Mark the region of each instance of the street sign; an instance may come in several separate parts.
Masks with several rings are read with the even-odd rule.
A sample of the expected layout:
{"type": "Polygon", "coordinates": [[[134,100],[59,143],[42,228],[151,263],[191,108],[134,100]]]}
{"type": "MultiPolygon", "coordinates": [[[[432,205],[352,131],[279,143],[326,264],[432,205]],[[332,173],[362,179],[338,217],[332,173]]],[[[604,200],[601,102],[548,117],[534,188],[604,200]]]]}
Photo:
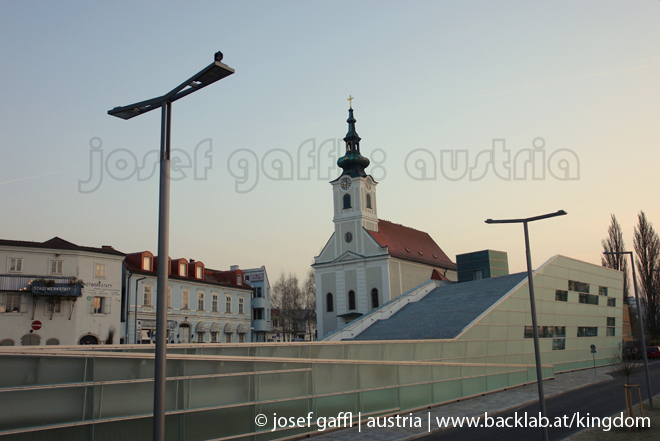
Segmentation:
{"type": "Polygon", "coordinates": [[[593,343],[590,347],[591,349],[591,353],[593,354],[597,353],[596,348],[596,347],[593,343]]]}
{"type": "Polygon", "coordinates": [[[42,325],[43,324],[39,321],[33,321],[31,325],[31,326],[33,330],[37,330],[41,329],[42,325]]]}

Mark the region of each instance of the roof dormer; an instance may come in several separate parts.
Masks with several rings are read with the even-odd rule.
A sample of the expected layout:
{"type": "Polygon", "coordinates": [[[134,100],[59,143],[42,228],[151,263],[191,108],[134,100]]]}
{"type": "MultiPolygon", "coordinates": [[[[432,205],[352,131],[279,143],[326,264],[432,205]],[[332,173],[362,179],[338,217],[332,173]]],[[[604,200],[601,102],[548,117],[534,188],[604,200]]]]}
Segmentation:
{"type": "Polygon", "coordinates": [[[204,270],[205,268],[203,263],[191,259],[188,265],[188,270],[189,278],[192,278],[200,280],[204,280],[204,270]]]}
{"type": "Polygon", "coordinates": [[[183,277],[188,277],[188,262],[185,258],[176,259],[171,261],[171,274],[176,276],[183,277]]]}

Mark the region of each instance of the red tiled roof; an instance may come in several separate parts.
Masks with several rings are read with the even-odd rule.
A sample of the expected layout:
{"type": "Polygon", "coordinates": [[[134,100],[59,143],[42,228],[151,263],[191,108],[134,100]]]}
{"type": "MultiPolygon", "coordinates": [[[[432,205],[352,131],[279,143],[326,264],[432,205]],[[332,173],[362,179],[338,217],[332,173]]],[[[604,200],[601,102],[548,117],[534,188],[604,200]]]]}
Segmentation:
{"type": "Polygon", "coordinates": [[[449,279],[438,271],[439,270],[435,269],[432,272],[432,274],[431,279],[434,280],[449,281],[449,279]]]}
{"type": "Polygon", "coordinates": [[[422,263],[449,269],[456,269],[456,266],[435,242],[428,233],[383,220],[378,220],[378,232],[368,231],[369,233],[381,247],[387,247],[389,255],[398,258],[422,263]]]}

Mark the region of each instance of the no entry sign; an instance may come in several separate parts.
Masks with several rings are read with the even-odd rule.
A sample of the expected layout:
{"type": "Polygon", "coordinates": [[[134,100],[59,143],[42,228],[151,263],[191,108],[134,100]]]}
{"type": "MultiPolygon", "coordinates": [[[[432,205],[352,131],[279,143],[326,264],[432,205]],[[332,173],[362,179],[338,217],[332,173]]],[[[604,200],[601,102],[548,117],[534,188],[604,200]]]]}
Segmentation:
{"type": "Polygon", "coordinates": [[[31,326],[33,330],[37,330],[41,329],[42,325],[43,324],[39,321],[33,321],[31,326]]]}

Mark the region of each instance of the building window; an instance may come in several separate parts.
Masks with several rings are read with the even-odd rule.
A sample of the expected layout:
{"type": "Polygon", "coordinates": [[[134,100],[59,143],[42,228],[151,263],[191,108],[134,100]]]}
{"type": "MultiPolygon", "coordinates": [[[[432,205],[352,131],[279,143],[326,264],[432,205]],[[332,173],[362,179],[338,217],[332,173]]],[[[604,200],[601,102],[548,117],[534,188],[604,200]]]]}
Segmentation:
{"type": "Polygon", "coordinates": [[[348,309],[350,310],[354,310],[356,309],[355,292],[351,290],[348,294],[348,309]]]}
{"type": "Polygon", "coordinates": [[[228,333],[226,333],[225,336],[225,343],[231,343],[232,341],[232,334],[228,333]]]}
{"type": "Polygon", "coordinates": [[[607,317],[607,323],[606,336],[615,336],[615,331],[616,321],[614,317],[607,317]]]}
{"type": "Polygon", "coordinates": [[[52,260],[50,263],[50,274],[56,275],[60,275],[63,274],[63,261],[61,260],[52,260]]]}
{"type": "Polygon", "coordinates": [[[95,277],[98,278],[105,278],[105,264],[97,264],[99,263],[95,264],[95,277]]]}
{"type": "MultiPolygon", "coordinates": [[[[538,326],[538,332],[539,338],[566,337],[566,330],[565,326],[538,326]]],[[[533,338],[533,326],[525,326],[524,334],[524,338],[533,338]]]]}
{"type": "Polygon", "coordinates": [[[196,269],[196,278],[198,279],[202,279],[203,277],[203,268],[201,266],[197,266],[196,269]]]}
{"type": "Polygon", "coordinates": [[[185,289],[183,289],[182,292],[182,304],[181,308],[187,310],[189,309],[189,290],[185,289]]]}
{"type": "Polygon", "coordinates": [[[167,301],[167,307],[171,309],[172,308],[171,304],[172,288],[171,286],[168,286],[167,301]]]}
{"type": "Polygon", "coordinates": [[[21,294],[13,294],[7,293],[0,296],[0,312],[5,313],[17,313],[21,312],[21,294]]]}
{"type": "Polygon", "coordinates": [[[46,341],[46,345],[59,345],[59,340],[55,338],[51,338],[46,341]]]}
{"type": "Polygon", "coordinates": [[[598,335],[598,328],[596,327],[578,327],[577,330],[577,337],[597,337],[598,335]]]}
{"type": "Polygon", "coordinates": [[[92,314],[110,314],[110,301],[109,303],[110,298],[102,297],[93,297],[93,307],[92,314]]]}
{"type": "Polygon", "coordinates": [[[378,291],[375,287],[373,290],[372,288],[371,294],[372,308],[375,309],[379,307],[379,300],[378,291]]]}
{"type": "Polygon", "coordinates": [[[607,306],[615,307],[616,305],[616,298],[608,298],[607,301],[607,306]]]}
{"type": "Polygon", "coordinates": [[[152,267],[152,264],[151,257],[147,256],[144,256],[143,259],[143,270],[147,271],[151,271],[152,267]]]}
{"type": "Polygon", "coordinates": [[[552,350],[565,350],[565,339],[553,339],[552,350]]]}
{"type": "Polygon", "coordinates": [[[263,320],[263,309],[259,308],[260,309],[253,309],[253,320],[263,320]]]}
{"type": "Polygon", "coordinates": [[[570,291],[574,291],[586,293],[589,293],[590,289],[590,285],[586,283],[575,281],[569,280],[568,283],[568,290],[570,291]]]}
{"type": "Polygon", "coordinates": [[[15,344],[14,340],[10,339],[5,339],[1,341],[0,342],[0,346],[14,346],[15,344]]]}
{"type": "Polygon", "coordinates": [[[211,343],[217,343],[218,341],[218,332],[211,332],[211,343]]]}
{"type": "Polygon", "coordinates": [[[21,273],[23,270],[23,258],[10,258],[9,261],[9,272],[12,273],[21,273]]]}
{"type": "Polygon", "coordinates": [[[483,279],[483,269],[473,270],[473,280],[479,280],[483,279]]]}
{"type": "Polygon", "coordinates": [[[217,294],[213,294],[212,297],[212,312],[218,312],[218,296],[217,294]]]}
{"type": "Polygon", "coordinates": [[[46,301],[46,314],[50,315],[53,314],[57,314],[61,313],[61,301],[53,302],[46,301]]]}
{"type": "Polygon", "coordinates": [[[239,343],[244,343],[244,334],[238,334],[239,336],[239,343]]]}
{"type": "Polygon", "coordinates": [[[568,292],[563,290],[556,290],[555,296],[555,300],[558,301],[560,301],[567,302],[568,294],[568,292]]]}
{"type": "Polygon", "coordinates": [[[242,276],[241,274],[237,274],[237,283],[238,285],[242,285],[242,276]]]}
{"type": "Polygon", "coordinates": [[[200,311],[204,311],[204,292],[199,292],[198,290],[198,298],[197,309],[200,311]]]}
{"type": "Polygon", "coordinates": [[[371,200],[371,196],[372,195],[368,194],[366,196],[366,208],[371,209],[372,207],[371,200]]]}
{"type": "Polygon", "coordinates": [[[583,293],[579,293],[579,303],[589,304],[598,305],[599,303],[598,296],[596,295],[587,294],[583,293]]]}
{"type": "Polygon", "coordinates": [[[227,313],[231,313],[232,311],[231,312],[232,307],[231,303],[231,296],[226,296],[226,305],[225,312],[227,313]]]}
{"type": "Polygon", "coordinates": [[[606,296],[608,296],[608,289],[607,287],[599,286],[599,295],[606,296]]]}
{"type": "Polygon", "coordinates": [[[349,243],[351,242],[353,237],[351,232],[347,232],[345,235],[345,240],[348,244],[349,243]]]}
{"type": "Polygon", "coordinates": [[[187,267],[185,263],[180,263],[179,266],[179,275],[185,277],[187,274],[187,267]]]}
{"type": "Polygon", "coordinates": [[[244,314],[244,299],[243,297],[239,297],[238,302],[239,300],[238,307],[238,313],[240,314],[244,314]]]}
{"type": "Polygon", "coordinates": [[[329,292],[326,296],[326,306],[327,312],[333,312],[334,310],[333,299],[333,295],[330,293],[329,292]]]}
{"type": "Polygon", "coordinates": [[[39,345],[40,343],[40,336],[39,336],[35,334],[25,334],[21,339],[21,345],[24,346],[39,345]]]}
{"type": "Polygon", "coordinates": [[[255,287],[253,291],[254,297],[260,298],[263,297],[262,291],[262,287],[255,287]]]}
{"type": "Polygon", "coordinates": [[[351,208],[351,198],[349,194],[345,194],[343,197],[343,207],[344,209],[348,209],[351,208]]]}
{"type": "Polygon", "coordinates": [[[143,306],[150,306],[153,304],[151,303],[152,297],[152,286],[150,285],[143,285],[143,306]]]}

